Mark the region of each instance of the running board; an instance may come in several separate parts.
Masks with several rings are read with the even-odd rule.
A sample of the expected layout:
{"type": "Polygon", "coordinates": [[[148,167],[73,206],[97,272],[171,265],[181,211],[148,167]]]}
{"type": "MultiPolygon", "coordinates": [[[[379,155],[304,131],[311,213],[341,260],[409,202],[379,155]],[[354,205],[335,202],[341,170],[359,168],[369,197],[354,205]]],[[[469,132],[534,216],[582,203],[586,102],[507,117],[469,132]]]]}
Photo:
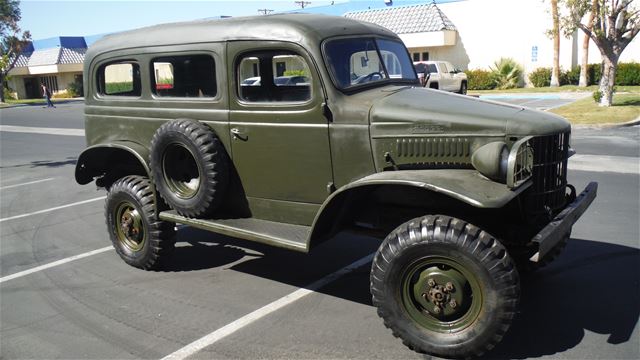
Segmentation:
{"type": "Polygon", "coordinates": [[[307,241],[310,235],[311,227],[307,226],[282,223],[252,218],[224,219],[204,219],[190,218],[179,215],[173,210],[160,212],[159,217],[161,220],[188,225],[197,228],[229,236],[257,242],[301,252],[308,252],[307,241]]]}

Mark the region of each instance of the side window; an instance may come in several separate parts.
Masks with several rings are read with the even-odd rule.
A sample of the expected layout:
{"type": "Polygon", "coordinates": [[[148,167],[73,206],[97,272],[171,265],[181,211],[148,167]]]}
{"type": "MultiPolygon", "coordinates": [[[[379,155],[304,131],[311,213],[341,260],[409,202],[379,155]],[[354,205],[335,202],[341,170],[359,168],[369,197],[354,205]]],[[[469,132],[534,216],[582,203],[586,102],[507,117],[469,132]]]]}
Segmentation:
{"type": "Polygon", "coordinates": [[[241,100],[249,102],[303,102],[311,99],[311,78],[309,68],[304,58],[291,52],[283,51],[265,51],[246,54],[238,59],[236,66],[236,74],[239,86],[238,95],[241,100]]]}
{"type": "Polygon", "coordinates": [[[448,69],[447,65],[445,63],[441,62],[442,63],[439,63],[440,68],[443,74],[444,73],[449,73],[450,69],[448,69]]]}
{"type": "Polygon", "coordinates": [[[153,71],[151,88],[153,93],[158,96],[165,97],[215,97],[217,90],[214,59],[208,55],[188,55],[182,56],[159,57],[152,60],[151,67],[153,71]]]}
{"type": "Polygon", "coordinates": [[[112,63],[102,66],[98,74],[99,93],[103,95],[124,96],[141,96],[141,91],[140,68],[137,63],[129,61],[124,61],[122,62],[112,63]]]}

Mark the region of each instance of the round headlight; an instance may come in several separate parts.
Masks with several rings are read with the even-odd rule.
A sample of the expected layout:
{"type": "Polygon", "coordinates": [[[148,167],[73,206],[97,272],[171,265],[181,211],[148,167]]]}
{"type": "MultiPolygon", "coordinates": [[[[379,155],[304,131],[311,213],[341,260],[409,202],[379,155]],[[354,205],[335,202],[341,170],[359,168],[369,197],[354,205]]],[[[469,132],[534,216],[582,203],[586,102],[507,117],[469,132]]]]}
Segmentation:
{"type": "Polygon", "coordinates": [[[509,151],[507,145],[503,142],[499,141],[486,144],[476,150],[472,155],[471,162],[475,169],[479,171],[483,175],[495,181],[505,183],[508,164],[509,151]]]}

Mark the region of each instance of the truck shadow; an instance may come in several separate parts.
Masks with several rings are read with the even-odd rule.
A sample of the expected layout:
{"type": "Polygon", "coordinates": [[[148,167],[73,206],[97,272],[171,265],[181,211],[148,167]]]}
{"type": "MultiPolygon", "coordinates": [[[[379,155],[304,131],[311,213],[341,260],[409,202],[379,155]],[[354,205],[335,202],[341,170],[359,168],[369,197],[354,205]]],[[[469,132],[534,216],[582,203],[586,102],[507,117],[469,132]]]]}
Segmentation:
{"type": "MultiPolygon", "coordinates": [[[[522,277],[521,296],[521,310],[502,342],[486,355],[486,359],[519,359],[561,353],[581,343],[587,331],[608,335],[608,344],[620,344],[629,341],[640,316],[640,249],[581,239],[571,239],[565,251],[553,264],[534,274],[522,277]]],[[[179,240],[189,239],[192,246],[179,247],[164,271],[194,271],[226,266],[230,269],[298,287],[303,287],[375,251],[380,243],[374,239],[347,234],[343,234],[319,247],[307,255],[217,235],[205,234],[190,228],[184,228],[179,234],[179,240]],[[208,240],[194,242],[190,240],[207,236],[208,240]]],[[[317,292],[366,305],[372,306],[369,291],[369,262],[322,288],[317,292]]]]}

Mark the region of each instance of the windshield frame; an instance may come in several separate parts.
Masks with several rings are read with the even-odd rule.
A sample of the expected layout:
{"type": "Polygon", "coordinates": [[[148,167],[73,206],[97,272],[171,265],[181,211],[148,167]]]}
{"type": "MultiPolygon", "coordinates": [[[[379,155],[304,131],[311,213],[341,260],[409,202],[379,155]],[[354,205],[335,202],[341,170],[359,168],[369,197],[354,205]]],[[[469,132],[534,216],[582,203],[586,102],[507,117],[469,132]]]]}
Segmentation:
{"type": "Polygon", "coordinates": [[[334,87],[338,90],[346,94],[350,94],[373,88],[394,84],[407,85],[419,85],[420,81],[414,67],[408,50],[404,44],[399,38],[389,37],[371,34],[363,34],[361,35],[354,35],[338,36],[325,39],[321,44],[321,52],[325,68],[330,77],[334,87]],[[328,54],[326,48],[328,43],[337,40],[343,40],[346,39],[371,39],[375,45],[375,50],[380,60],[385,72],[388,77],[375,81],[352,85],[348,87],[341,87],[338,82],[332,66],[328,58],[328,54]],[[395,42],[401,44],[405,50],[407,58],[412,66],[410,71],[414,74],[415,79],[395,78],[390,77],[382,56],[377,40],[382,40],[395,42]]]}

